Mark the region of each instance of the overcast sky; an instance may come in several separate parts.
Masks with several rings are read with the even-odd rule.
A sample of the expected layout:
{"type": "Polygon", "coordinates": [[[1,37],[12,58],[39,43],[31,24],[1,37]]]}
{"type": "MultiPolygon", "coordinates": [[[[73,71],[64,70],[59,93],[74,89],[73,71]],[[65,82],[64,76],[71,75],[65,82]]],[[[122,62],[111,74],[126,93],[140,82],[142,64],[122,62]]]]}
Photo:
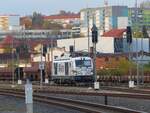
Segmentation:
{"type": "MultiPolygon", "coordinates": [[[[81,10],[79,9],[86,8],[88,3],[88,7],[96,7],[103,6],[103,1],[105,0],[0,0],[0,15],[5,14],[14,14],[25,15],[29,15],[33,13],[34,11],[42,13],[48,15],[56,13],[60,12],[59,11],[59,10],[63,10],[77,12],[81,10]]],[[[117,4],[122,5],[126,5],[133,6],[135,4],[135,0],[108,0],[109,4],[112,5],[117,4]]],[[[136,0],[139,2],[143,1],[145,0],[136,0]]]]}

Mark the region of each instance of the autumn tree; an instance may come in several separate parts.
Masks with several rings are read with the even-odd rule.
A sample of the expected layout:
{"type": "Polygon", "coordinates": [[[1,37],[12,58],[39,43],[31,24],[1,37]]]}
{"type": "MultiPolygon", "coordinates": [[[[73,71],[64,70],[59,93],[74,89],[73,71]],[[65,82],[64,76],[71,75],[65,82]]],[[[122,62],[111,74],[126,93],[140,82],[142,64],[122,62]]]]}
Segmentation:
{"type": "Polygon", "coordinates": [[[22,17],[20,20],[20,24],[23,26],[25,26],[25,29],[31,29],[32,27],[32,17],[28,16],[26,17],[22,17]]]}

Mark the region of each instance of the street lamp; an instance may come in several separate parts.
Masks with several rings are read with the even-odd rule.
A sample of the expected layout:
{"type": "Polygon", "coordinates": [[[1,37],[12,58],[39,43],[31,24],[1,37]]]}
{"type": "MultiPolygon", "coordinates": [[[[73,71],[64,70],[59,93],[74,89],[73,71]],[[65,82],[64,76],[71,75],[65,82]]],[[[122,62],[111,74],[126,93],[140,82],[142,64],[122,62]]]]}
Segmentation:
{"type": "MultiPolygon", "coordinates": [[[[15,83],[14,70],[14,37],[12,37],[12,57],[11,55],[12,59],[12,87],[14,87],[15,83]]],[[[14,36],[14,34],[12,32],[12,36],[14,36]]]]}
{"type": "MultiPolygon", "coordinates": [[[[136,36],[136,58],[137,62],[136,60],[137,66],[136,65],[137,68],[137,87],[139,87],[139,68],[138,55],[138,40],[136,36]]],[[[138,5],[137,0],[135,0],[135,20],[136,26],[137,28],[138,19],[138,5]]],[[[138,31],[137,29],[135,30],[138,31]]]]}
{"type": "Polygon", "coordinates": [[[88,8],[88,2],[90,1],[87,0],[87,31],[88,43],[88,55],[90,52],[90,38],[89,31],[90,33],[89,28],[89,22],[90,12],[88,8]]]}

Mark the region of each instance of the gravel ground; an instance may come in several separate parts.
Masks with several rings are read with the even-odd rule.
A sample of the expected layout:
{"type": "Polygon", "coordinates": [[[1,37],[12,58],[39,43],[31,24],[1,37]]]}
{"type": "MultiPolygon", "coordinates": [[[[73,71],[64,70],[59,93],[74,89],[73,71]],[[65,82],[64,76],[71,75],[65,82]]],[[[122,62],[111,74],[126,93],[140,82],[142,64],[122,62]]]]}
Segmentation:
{"type": "MultiPolygon", "coordinates": [[[[125,98],[115,97],[108,97],[108,105],[116,106],[125,107],[131,109],[137,110],[145,112],[150,113],[150,100],[138,99],[125,98]]],[[[102,96],[91,96],[75,95],[70,95],[54,94],[47,94],[45,95],[55,96],[67,98],[78,100],[82,100],[84,101],[97,103],[104,104],[104,97],[102,96]]]]}
{"type": "MultiPolygon", "coordinates": [[[[0,113],[26,113],[24,100],[22,99],[12,97],[4,96],[0,96],[0,113]]],[[[65,108],[52,105],[48,105],[39,103],[34,103],[34,113],[81,113],[81,112],[73,110],[70,110],[65,108]]]]}

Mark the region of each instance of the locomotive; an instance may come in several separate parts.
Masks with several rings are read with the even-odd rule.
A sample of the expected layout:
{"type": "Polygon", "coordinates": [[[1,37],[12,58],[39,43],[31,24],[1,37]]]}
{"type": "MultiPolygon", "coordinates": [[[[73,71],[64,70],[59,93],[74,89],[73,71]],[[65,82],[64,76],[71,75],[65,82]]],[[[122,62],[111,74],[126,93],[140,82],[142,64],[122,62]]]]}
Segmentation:
{"type": "Polygon", "coordinates": [[[88,82],[92,82],[93,80],[93,62],[91,58],[90,57],[86,57],[82,56],[83,57],[66,57],[56,58],[52,63],[52,74],[51,79],[56,83],[60,82],[63,83],[70,83],[85,82],[83,83],[88,82]]]}

